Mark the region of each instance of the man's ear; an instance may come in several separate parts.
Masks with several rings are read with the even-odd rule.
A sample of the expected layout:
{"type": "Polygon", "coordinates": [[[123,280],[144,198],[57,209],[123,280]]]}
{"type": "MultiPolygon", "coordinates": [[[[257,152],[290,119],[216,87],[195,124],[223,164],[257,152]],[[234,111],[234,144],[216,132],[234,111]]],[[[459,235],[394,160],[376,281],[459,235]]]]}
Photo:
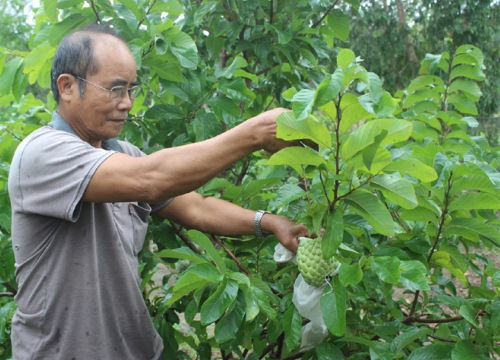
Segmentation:
{"type": "Polygon", "coordinates": [[[77,81],[74,76],[73,76],[69,74],[62,74],[58,76],[57,82],[60,99],[63,101],[70,101],[72,96],[75,91],[78,91],[78,85],[77,81]]]}

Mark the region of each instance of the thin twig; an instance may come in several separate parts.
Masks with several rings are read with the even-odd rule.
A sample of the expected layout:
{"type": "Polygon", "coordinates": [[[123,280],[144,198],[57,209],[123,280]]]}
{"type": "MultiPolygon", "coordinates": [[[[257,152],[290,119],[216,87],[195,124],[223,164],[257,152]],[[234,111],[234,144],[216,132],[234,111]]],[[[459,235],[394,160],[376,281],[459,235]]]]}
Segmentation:
{"type": "Polygon", "coordinates": [[[96,6],[94,0],[89,0],[90,5],[96,17],[98,23],[101,23],[102,21],[102,19],[100,17],[96,6]]]}
{"type": "MultiPolygon", "coordinates": [[[[434,241],[433,245],[429,253],[426,261],[430,264],[432,257],[437,246],[441,236],[448,211],[449,204],[450,200],[450,195],[452,184],[452,180],[453,174],[451,171],[447,183],[447,188],[445,192],[444,199],[444,205],[442,213],[440,219],[437,232],[434,241]]],[[[410,312],[407,318],[402,322],[406,324],[409,323],[414,322],[415,317],[414,316],[416,309],[420,292],[418,289],[415,294],[410,312]]]]}
{"type": "Polygon", "coordinates": [[[440,337],[439,337],[432,335],[428,335],[430,338],[445,342],[456,343],[456,341],[455,340],[447,339],[440,337]]]}
{"type": "Polygon", "coordinates": [[[247,277],[252,275],[250,271],[246,268],[236,256],[218,237],[212,235],[212,239],[227,252],[230,257],[235,261],[239,269],[246,273],[247,277]]]}
{"type": "Polygon", "coordinates": [[[312,28],[315,28],[321,24],[323,20],[324,20],[337,4],[339,0],[336,0],[327,10],[323,15],[316,23],[312,25],[312,28]]]}
{"type": "MultiPolygon", "coordinates": [[[[434,324],[440,324],[452,322],[460,321],[464,319],[463,316],[456,316],[454,317],[448,318],[434,319],[424,318],[420,318],[412,317],[414,318],[409,318],[409,322],[411,323],[415,323],[415,322],[419,323],[434,324]]],[[[407,324],[407,322],[404,323],[407,324]]]]}
{"type": "Polygon", "coordinates": [[[139,22],[137,26],[137,29],[139,29],[141,25],[142,25],[145,20],[146,16],[149,15],[150,12],[154,5],[155,5],[156,1],[157,0],[153,0],[148,7],[143,17],[139,22]]]}
{"type": "Polygon", "coordinates": [[[2,284],[8,291],[14,295],[18,294],[17,293],[17,290],[15,286],[13,286],[10,282],[6,281],[7,282],[2,282],[2,284]]]}
{"type": "Polygon", "coordinates": [[[189,238],[189,237],[185,235],[182,231],[182,228],[178,225],[174,223],[171,223],[174,230],[181,240],[192,250],[196,253],[199,254],[201,254],[201,252],[193,243],[189,238]]]}
{"type": "Polygon", "coordinates": [[[273,10],[274,6],[274,1],[272,0],[270,0],[270,5],[269,20],[270,24],[273,24],[274,18],[274,14],[273,10]]]}

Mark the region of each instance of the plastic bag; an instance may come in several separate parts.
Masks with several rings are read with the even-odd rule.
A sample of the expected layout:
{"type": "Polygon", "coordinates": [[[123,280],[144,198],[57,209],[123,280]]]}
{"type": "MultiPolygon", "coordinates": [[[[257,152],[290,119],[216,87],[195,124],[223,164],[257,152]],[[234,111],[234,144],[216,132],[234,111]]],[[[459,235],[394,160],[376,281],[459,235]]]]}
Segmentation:
{"type": "MultiPolygon", "coordinates": [[[[315,345],[321,343],[328,334],[328,330],[321,313],[320,300],[326,284],[319,288],[311,286],[304,281],[303,277],[299,274],[294,284],[293,297],[293,302],[300,315],[305,318],[311,321],[302,328],[301,348],[307,348],[315,345]]],[[[289,261],[296,262],[294,253],[285,248],[281,244],[277,244],[275,248],[274,257],[275,261],[281,263],[289,261]]]]}
{"type": "Polygon", "coordinates": [[[277,263],[282,263],[295,260],[295,256],[293,252],[292,252],[286,248],[280,243],[279,243],[275,246],[274,259],[277,263]]]}
{"type": "Polygon", "coordinates": [[[321,343],[328,334],[328,330],[326,325],[324,322],[321,310],[320,301],[326,284],[320,287],[314,287],[306,283],[301,275],[299,274],[294,284],[293,299],[293,303],[301,316],[310,320],[310,322],[303,327],[302,334],[301,347],[306,348],[321,343]]]}

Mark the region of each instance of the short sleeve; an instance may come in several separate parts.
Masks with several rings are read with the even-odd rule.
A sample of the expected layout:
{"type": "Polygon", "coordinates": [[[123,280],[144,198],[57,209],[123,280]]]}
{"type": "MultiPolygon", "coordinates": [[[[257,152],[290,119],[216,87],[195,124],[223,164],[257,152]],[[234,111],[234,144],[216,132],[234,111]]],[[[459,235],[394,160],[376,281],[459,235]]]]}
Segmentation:
{"type": "Polygon", "coordinates": [[[9,176],[9,190],[13,211],[36,214],[58,218],[74,222],[78,219],[80,205],[83,194],[91,178],[100,164],[115,152],[93,147],[76,136],[66,132],[44,127],[34,132],[23,141],[17,149],[11,164],[9,176]]]}

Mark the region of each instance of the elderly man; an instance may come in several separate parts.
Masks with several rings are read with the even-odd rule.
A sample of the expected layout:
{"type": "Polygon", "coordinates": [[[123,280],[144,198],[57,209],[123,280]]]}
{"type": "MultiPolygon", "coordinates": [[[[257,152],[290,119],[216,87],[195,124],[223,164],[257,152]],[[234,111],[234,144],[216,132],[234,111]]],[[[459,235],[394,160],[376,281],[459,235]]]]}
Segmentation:
{"type": "Polygon", "coordinates": [[[276,117],[286,109],[276,109],[265,112],[214,138],[198,143],[161,150],[147,156],[131,143],[116,140],[131,109],[138,86],[135,61],[127,45],[108,27],[96,25],[75,31],[63,39],[55,55],[52,70],[52,91],[58,107],[50,124],[35,131],[20,144],[13,159],[9,179],[9,190],[13,210],[12,238],[17,268],[16,273],[19,289],[16,298],[18,308],[14,316],[11,335],[14,359],[139,360],[156,360],[162,357],[163,342],[154,328],[141,294],[137,255],[142,248],[147,228],[147,217],[151,212],[189,228],[213,234],[234,235],[273,233],[286,248],[297,250],[297,237],[307,235],[307,228],[283,217],[249,210],[219,199],[202,196],[194,191],[224,169],[250,153],[259,149],[276,150],[288,145],[276,137],[276,117]]]}

